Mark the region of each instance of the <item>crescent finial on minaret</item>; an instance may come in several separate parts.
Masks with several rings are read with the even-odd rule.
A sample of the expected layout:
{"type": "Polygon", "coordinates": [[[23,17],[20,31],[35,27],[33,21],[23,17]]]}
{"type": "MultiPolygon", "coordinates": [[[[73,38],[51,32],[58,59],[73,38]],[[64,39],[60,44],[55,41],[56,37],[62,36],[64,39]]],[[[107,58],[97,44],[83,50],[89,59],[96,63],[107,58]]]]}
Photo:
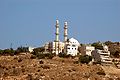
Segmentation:
{"type": "Polygon", "coordinates": [[[59,24],[59,20],[57,18],[56,23],[57,24],[59,24]]]}

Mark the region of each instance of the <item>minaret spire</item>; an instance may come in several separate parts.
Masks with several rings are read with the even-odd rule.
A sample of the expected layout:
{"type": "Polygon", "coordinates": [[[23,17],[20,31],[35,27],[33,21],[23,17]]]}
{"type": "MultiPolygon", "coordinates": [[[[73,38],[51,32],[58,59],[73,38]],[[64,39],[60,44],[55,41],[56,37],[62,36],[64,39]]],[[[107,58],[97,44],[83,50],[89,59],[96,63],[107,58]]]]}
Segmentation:
{"type": "Polygon", "coordinates": [[[57,18],[56,22],[56,26],[55,24],[56,30],[55,36],[56,35],[55,41],[58,42],[59,40],[59,20],[57,18]]]}
{"type": "Polygon", "coordinates": [[[64,22],[64,41],[66,44],[67,41],[68,32],[67,34],[68,29],[68,25],[67,22],[64,22]]]}
{"type": "Polygon", "coordinates": [[[55,24],[56,30],[55,36],[56,34],[55,39],[55,53],[58,54],[59,52],[59,20],[57,18],[56,22],[56,26],[55,24]]]}

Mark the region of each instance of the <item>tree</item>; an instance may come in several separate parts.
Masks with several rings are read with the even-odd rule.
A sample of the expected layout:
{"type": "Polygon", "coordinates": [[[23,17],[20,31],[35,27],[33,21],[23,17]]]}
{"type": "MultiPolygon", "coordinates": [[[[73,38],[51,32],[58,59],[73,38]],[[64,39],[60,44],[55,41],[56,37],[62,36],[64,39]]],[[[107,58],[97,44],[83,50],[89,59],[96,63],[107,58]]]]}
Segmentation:
{"type": "Polygon", "coordinates": [[[103,50],[103,47],[101,43],[100,42],[96,42],[91,45],[94,46],[96,50],[97,49],[103,50]]]}
{"type": "Polygon", "coordinates": [[[4,54],[2,53],[5,51],[0,49],[0,54],[4,54]]]}
{"type": "Polygon", "coordinates": [[[106,41],[105,43],[106,45],[110,45],[114,43],[110,41],[106,41]]]}
{"type": "Polygon", "coordinates": [[[119,51],[115,51],[115,53],[113,55],[114,57],[119,58],[120,57],[119,53],[120,53],[119,51]]]}
{"type": "Polygon", "coordinates": [[[116,58],[120,57],[120,54],[119,56],[120,52],[120,48],[118,47],[120,47],[120,43],[119,42],[115,42],[107,41],[105,43],[109,48],[110,54],[111,52],[111,57],[116,57],[116,58]]]}
{"type": "Polygon", "coordinates": [[[18,54],[24,52],[29,52],[28,49],[28,47],[24,47],[20,46],[22,47],[18,47],[15,52],[15,54],[18,54]]]}
{"type": "Polygon", "coordinates": [[[70,54],[63,53],[59,53],[58,56],[63,58],[67,58],[72,57],[72,58],[74,57],[70,54]]]}
{"type": "Polygon", "coordinates": [[[11,48],[11,49],[0,50],[0,54],[3,55],[12,55],[10,56],[14,55],[15,51],[11,48]]]}
{"type": "Polygon", "coordinates": [[[91,60],[92,62],[92,57],[87,55],[81,55],[79,58],[79,62],[83,63],[87,63],[88,64],[91,60]]]}
{"type": "Polygon", "coordinates": [[[45,51],[45,48],[43,47],[38,47],[40,48],[35,48],[33,51],[34,54],[40,53],[45,51]]]}
{"type": "Polygon", "coordinates": [[[44,53],[45,49],[44,47],[38,47],[40,48],[35,48],[32,53],[34,55],[38,58],[41,59],[48,58],[46,59],[51,59],[56,55],[52,53],[44,53]]]}

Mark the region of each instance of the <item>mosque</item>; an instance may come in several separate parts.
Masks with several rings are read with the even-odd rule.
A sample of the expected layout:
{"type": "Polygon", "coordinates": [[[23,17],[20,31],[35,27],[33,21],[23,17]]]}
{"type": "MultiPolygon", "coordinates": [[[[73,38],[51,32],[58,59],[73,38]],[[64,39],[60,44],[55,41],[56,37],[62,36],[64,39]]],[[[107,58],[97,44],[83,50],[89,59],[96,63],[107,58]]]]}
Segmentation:
{"type": "Polygon", "coordinates": [[[56,20],[55,29],[56,27],[55,32],[56,30],[55,36],[55,40],[53,42],[49,42],[44,45],[45,49],[45,51],[47,51],[51,53],[55,53],[57,55],[60,53],[64,53],[69,54],[73,56],[77,55],[78,51],[78,46],[79,48],[80,44],[76,39],[72,38],[69,39],[68,36],[68,23],[66,22],[64,22],[64,40],[62,43],[59,39],[59,20],[56,20]]]}

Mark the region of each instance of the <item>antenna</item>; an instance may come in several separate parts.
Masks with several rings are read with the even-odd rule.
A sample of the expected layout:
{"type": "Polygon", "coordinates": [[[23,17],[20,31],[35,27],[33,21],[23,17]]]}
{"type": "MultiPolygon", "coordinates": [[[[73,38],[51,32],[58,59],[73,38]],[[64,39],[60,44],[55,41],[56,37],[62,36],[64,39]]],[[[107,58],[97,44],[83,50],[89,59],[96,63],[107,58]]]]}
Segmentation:
{"type": "Polygon", "coordinates": [[[13,43],[10,44],[10,49],[12,49],[13,45],[13,43]]]}

